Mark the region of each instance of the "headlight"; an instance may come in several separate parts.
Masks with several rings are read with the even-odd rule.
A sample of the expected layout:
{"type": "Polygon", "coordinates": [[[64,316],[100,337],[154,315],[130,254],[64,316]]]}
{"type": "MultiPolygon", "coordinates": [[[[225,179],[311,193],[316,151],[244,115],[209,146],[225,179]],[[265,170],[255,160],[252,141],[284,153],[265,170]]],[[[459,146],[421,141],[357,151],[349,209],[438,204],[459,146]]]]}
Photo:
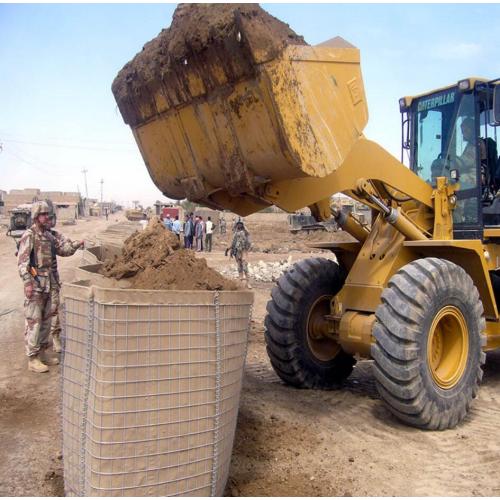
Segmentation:
{"type": "Polygon", "coordinates": [[[467,91],[471,89],[471,87],[470,80],[466,79],[467,80],[462,80],[458,82],[458,86],[459,90],[463,91],[467,91]]]}

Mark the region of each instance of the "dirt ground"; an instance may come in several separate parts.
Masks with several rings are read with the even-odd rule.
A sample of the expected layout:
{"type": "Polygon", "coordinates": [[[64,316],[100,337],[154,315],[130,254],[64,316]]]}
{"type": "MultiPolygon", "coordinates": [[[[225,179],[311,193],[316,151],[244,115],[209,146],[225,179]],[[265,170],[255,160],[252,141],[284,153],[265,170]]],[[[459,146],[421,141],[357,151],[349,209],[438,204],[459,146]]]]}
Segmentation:
{"type": "MultiPolygon", "coordinates": [[[[455,429],[441,432],[426,432],[407,427],[392,417],[378,398],[369,361],[360,362],[341,390],[331,392],[298,390],[285,386],[274,373],[267,359],[263,337],[263,318],[272,283],[254,285],[255,299],[253,319],[233,455],[226,495],[239,496],[500,496],[498,468],[500,461],[500,352],[488,355],[482,388],[465,422],[455,429]]],[[[27,371],[23,347],[22,283],[17,274],[13,240],[0,233],[0,257],[2,264],[2,284],[0,288],[0,320],[3,345],[0,354],[0,496],[59,496],[64,494],[61,448],[60,399],[60,368],[55,366],[48,374],[35,374],[27,371]]],[[[290,237],[279,227],[259,232],[252,228],[255,245],[268,250],[250,254],[252,260],[276,261],[291,255],[294,261],[312,254],[294,248],[304,244],[303,237],[290,237]],[[286,253],[271,253],[267,247],[274,244],[288,249],[286,253]]],[[[60,226],[60,230],[70,238],[96,240],[100,233],[117,222],[113,216],[108,220],[78,221],[76,226],[60,226]]],[[[215,251],[207,257],[209,264],[218,269],[228,265],[228,259],[223,254],[224,241],[216,235],[215,251]]],[[[59,260],[62,279],[70,282],[81,259],[78,251],[75,256],[59,260]]],[[[341,239],[341,234],[325,236],[341,239]]]]}

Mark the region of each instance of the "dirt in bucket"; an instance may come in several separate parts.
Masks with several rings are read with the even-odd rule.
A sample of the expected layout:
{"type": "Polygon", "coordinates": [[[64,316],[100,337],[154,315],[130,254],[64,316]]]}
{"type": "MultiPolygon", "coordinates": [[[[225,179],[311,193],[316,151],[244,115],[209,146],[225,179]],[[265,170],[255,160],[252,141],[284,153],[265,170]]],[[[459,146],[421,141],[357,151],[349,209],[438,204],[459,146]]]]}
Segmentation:
{"type": "Polygon", "coordinates": [[[256,75],[258,64],[277,58],[286,45],[306,45],[305,41],[288,26],[265,11],[257,4],[193,4],[179,4],[174,13],[171,25],[143,47],[142,51],[123,67],[113,83],[112,90],[125,122],[133,126],[157,114],[160,101],[161,111],[187,103],[204,93],[209,93],[221,86],[231,86],[241,80],[256,75]]]}
{"type": "Polygon", "coordinates": [[[194,54],[199,54],[211,46],[227,42],[227,38],[240,32],[240,37],[251,46],[253,50],[259,49],[266,52],[265,59],[273,59],[287,44],[305,44],[303,37],[299,36],[286,24],[269,14],[257,4],[201,4],[192,3],[188,4],[180,4],[175,11],[168,35],[168,47],[171,58],[178,59],[194,54]]]}
{"type": "Polygon", "coordinates": [[[115,257],[106,261],[101,271],[104,276],[118,280],[127,279],[131,284],[131,288],[138,289],[171,290],[234,290],[239,289],[237,283],[224,277],[215,270],[209,267],[204,258],[198,258],[193,250],[180,248],[179,240],[172,232],[167,230],[159,219],[154,218],[143,231],[135,233],[125,240],[121,255],[115,257]]]}

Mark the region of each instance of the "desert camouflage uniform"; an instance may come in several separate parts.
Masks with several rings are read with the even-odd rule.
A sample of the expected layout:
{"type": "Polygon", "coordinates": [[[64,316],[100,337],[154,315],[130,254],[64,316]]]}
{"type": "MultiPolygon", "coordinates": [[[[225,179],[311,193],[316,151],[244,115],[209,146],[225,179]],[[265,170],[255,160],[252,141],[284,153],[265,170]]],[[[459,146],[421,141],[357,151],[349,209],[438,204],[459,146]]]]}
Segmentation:
{"type": "Polygon", "coordinates": [[[250,247],[250,240],[248,232],[244,229],[236,231],[234,235],[232,245],[231,245],[233,256],[235,257],[238,267],[238,273],[241,275],[243,272],[246,276],[248,273],[248,264],[246,260],[246,255],[250,247]]]}
{"type": "Polygon", "coordinates": [[[31,299],[25,298],[24,308],[25,312],[25,339],[26,355],[33,356],[47,348],[49,334],[52,322],[59,300],[59,284],[57,272],[54,274],[54,265],[57,270],[56,256],[69,256],[74,254],[79,247],[79,243],[74,243],[64,238],[58,233],[40,229],[35,223],[31,228],[24,233],[20,241],[18,257],[18,270],[24,284],[33,283],[33,293],[31,299]],[[32,265],[36,267],[37,277],[33,277],[30,271],[32,265]],[[51,304],[54,297],[55,305],[51,304]]]}

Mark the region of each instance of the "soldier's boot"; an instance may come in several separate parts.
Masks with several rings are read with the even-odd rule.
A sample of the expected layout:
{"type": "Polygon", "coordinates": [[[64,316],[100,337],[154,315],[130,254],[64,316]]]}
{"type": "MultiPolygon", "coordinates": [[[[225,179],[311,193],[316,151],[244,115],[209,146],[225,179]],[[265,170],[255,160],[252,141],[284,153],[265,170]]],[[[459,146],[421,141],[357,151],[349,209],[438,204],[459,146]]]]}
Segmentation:
{"type": "Polygon", "coordinates": [[[29,357],[28,366],[28,370],[37,373],[41,373],[48,372],[49,370],[48,366],[45,364],[40,360],[38,355],[34,355],[29,357]]]}
{"type": "Polygon", "coordinates": [[[39,356],[41,362],[48,366],[54,366],[59,364],[59,359],[54,357],[49,357],[46,352],[45,350],[41,350],[39,356]]]}
{"type": "Polygon", "coordinates": [[[59,353],[63,352],[62,351],[62,347],[60,337],[59,335],[53,335],[53,348],[54,352],[59,353]]]}

